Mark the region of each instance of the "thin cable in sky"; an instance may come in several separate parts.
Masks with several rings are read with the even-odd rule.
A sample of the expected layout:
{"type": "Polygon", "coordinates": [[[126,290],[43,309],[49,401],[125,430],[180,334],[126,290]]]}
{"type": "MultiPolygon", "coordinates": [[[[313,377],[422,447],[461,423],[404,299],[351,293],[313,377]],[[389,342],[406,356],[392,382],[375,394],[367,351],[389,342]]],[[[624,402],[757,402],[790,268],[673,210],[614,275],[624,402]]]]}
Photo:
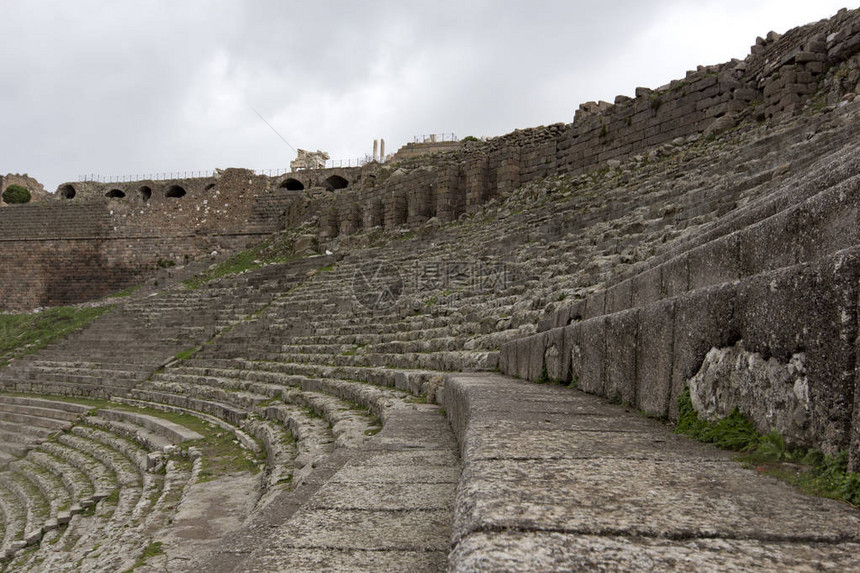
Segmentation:
{"type": "Polygon", "coordinates": [[[296,149],[267,121],[257,110],[252,107],[251,108],[265,124],[271,128],[273,132],[275,132],[284,142],[287,145],[294,151],[298,153],[296,149]]]}

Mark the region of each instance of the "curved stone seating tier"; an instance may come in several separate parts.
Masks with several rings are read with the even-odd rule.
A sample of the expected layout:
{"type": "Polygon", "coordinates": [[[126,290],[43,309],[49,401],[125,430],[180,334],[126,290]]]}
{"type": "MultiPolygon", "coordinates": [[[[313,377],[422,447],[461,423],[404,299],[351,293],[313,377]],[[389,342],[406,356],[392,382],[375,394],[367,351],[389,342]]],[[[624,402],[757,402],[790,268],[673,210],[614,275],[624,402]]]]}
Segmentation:
{"type": "MultiPolygon", "coordinates": [[[[144,448],[155,440],[161,446],[198,439],[202,436],[175,423],[146,414],[112,409],[104,409],[86,418],[88,423],[104,423],[99,427],[79,424],[41,444],[22,459],[11,462],[9,471],[0,473],[0,512],[5,520],[0,555],[16,560],[15,570],[25,570],[26,554],[17,555],[18,551],[41,540],[49,547],[58,544],[86,554],[105,537],[114,539],[110,560],[106,554],[98,559],[103,562],[122,563],[143,550],[143,533],[156,531],[166,525],[187,484],[190,473],[176,470],[172,461],[167,459],[166,475],[182,475],[179,481],[167,479],[155,471],[164,466],[159,453],[144,448]],[[101,415],[124,420],[121,427],[128,433],[124,436],[112,432],[111,421],[101,415]],[[88,507],[96,512],[88,516],[82,515],[88,507]]],[[[92,411],[91,406],[44,400],[40,402],[62,404],[63,410],[77,415],[92,411]]]]}
{"type": "MultiPolygon", "coordinates": [[[[383,190],[396,196],[384,218],[389,234],[347,234],[365,214],[356,203],[365,189],[333,195],[332,212],[320,211],[321,246],[338,254],[271,265],[189,289],[180,285],[124,301],[89,327],[0,372],[0,389],[112,397],[124,404],[192,415],[222,429],[246,448],[267,456],[266,471],[228,493],[254,506],[241,526],[201,541],[171,519],[207,495],[199,482],[204,461],[172,458],[172,445],[198,439],[152,415],[105,407],[74,426],[61,415],[32,433],[45,442],[4,439],[8,470],[0,472],[3,549],[15,571],[65,567],[48,546],[68,547],[68,558],[85,570],[128,570],[149,542],[164,542],[165,552],[146,564],[154,570],[255,571],[280,570],[526,570],[720,568],[858,568],[860,519],[851,508],[807,497],[735,465],[728,455],[669,434],[664,427],[575,390],[521,382],[485,371],[496,369],[522,378],[565,381],[656,415],[674,416],[678,396],[711,352],[752,350],[776,361],[804,360],[811,412],[806,445],[825,445],[829,452],[849,448],[858,468],[856,352],[860,267],[860,98],[777,122],[753,122],[751,108],[741,112],[736,128],[705,138],[680,125],[683,136],[586,172],[561,160],[583,146],[573,135],[547,139],[547,156],[529,157],[513,143],[486,142],[494,161],[450,169],[468,179],[467,213],[452,223],[453,204],[440,220],[397,236],[388,219],[418,222],[439,198],[453,199],[462,183],[444,182],[445,159],[434,165],[436,184],[415,192],[396,187],[411,164],[383,190]],[[377,286],[394,284],[399,296],[387,306],[367,308],[377,286]],[[468,275],[489,268],[506,271],[497,283],[468,275]],[[546,158],[545,180],[532,177],[546,158]],[[33,552],[15,552],[45,536],[33,552]]],[[[744,61],[691,73],[688,83],[708,84],[730,109],[744,61]]],[[[779,53],[779,65],[817,64],[846,40],[838,34],[797,40],[804,50],[779,53]]],[[[46,414],[38,404],[4,409],[0,401],[0,437],[22,434],[46,414]]],[[[576,119],[600,131],[600,118],[585,109],[576,119]]]]}

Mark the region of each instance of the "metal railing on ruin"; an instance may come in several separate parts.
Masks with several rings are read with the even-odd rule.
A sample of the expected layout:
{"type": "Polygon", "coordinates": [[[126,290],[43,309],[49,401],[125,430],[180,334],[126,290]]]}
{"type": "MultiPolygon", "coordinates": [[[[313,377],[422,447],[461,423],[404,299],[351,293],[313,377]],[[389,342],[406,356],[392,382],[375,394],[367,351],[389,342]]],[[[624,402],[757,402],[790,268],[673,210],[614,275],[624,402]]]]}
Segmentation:
{"type": "Polygon", "coordinates": [[[453,133],[440,133],[438,134],[418,135],[413,138],[413,143],[426,143],[449,142],[456,142],[460,139],[453,133]]]}
{"type": "Polygon", "coordinates": [[[212,177],[215,174],[213,170],[199,171],[165,172],[121,175],[112,175],[90,174],[79,175],[78,181],[83,182],[118,183],[150,180],[155,181],[212,177]]]}
{"type": "MultiPolygon", "coordinates": [[[[150,181],[159,181],[183,179],[206,178],[214,176],[215,170],[198,171],[164,172],[120,175],[112,175],[90,174],[79,175],[77,181],[82,182],[119,183],[152,180],[150,181]]],[[[330,159],[325,162],[325,168],[336,168],[361,167],[374,160],[370,155],[353,159],[330,159]]],[[[258,169],[252,170],[254,174],[273,177],[285,175],[292,171],[289,167],[268,169],[258,169]]]]}

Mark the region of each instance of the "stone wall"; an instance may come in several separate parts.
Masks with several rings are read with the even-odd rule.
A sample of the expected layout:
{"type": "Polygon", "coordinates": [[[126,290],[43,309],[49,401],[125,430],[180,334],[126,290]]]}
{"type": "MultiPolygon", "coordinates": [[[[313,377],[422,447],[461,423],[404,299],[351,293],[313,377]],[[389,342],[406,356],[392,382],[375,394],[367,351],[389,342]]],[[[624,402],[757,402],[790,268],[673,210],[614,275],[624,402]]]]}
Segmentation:
{"type": "Polygon", "coordinates": [[[860,271],[860,146],[853,142],[837,153],[780,181],[773,195],[724,217],[706,233],[696,235],[621,276],[619,280],[587,298],[546,314],[538,326],[538,334],[504,344],[500,357],[500,371],[534,381],[544,377],[566,383],[574,382],[583,390],[628,403],[654,416],[678,418],[677,402],[686,385],[695,378],[697,399],[703,410],[725,414],[735,406],[752,419],[763,433],[775,427],[796,444],[820,447],[829,453],[849,449],[854,468],[860,468],[860,380],[856,375],[860,271]],[[711,368],[737,381],[732,388],[706,371],[711,368]],[[716,364],[727,356],[734,357],[734,364],[716,364]]]}
{"type": "MultiPolygon", "coordinates": [[[[288,226],[298,225],[310,216],[314,198],[330,195],[333,189],[360,185],[361,168],[338,168],[319,170],[304,170],[277,176],[255,175],[251,170],[237,169],[218,170],[214,177],[160,181],[146,180],[120,183],[74,182],[61,184],[56,193],[38,204],[15,206],[0,212],[0,310],[23,310],[36,307],[75,303],[99,297],[143,280],[162,265],[178,265],[216,253],[226,254],[243,249],[288,226]]],[[[3,180],[16,181],[12,175],[3,180]]]]}
{"type": "MultiPolygon", "coordinates": [[[[48,239],[44,229],[53,229],[50,240],[105,240],[97,249],[82,249],[81,260],[90,261],[96,251],[136,272],[166,257],[178,263],[213,250],[236,248],[272,232],[318,217],[322,241],[372,228],[418,227],[432,220],[447,222],[476,211],[482,204],[521,185],[549,175],[586,172],[608,162],[624,160],[680,138],[698,137],[734,127],[737,121],[755,119],[766,121],[799,112],[828,69],[860,53],[860,14],[843,10],[833,18],[758,40],[745,60],[700,68],[656,90],[637,87],[635,97],[618,96],[613,103],[583,103],[572,122],[521,130],[484,142],[465,142],[459,150],[382,165],[373,162],[361,168],[304,170],[270,178],[242,169],[219,171],[214,177],[117,183],[73,182],[59,186],[53,205],[92,204],[86,217],[49,210],[28,212],[19,207],[3,219],[0,234],[6,243],[48,239]],[[121,238],[136,240],[136,247],[108,247],[121,238]]],[[[9,269],[21,265],[11,245],[2,261],[9,269]]],[[[43,301],[42,294],[29,297],[43,301]]]]}
{"type": "Polygon", "coordinates": [[[14,174],[10,173],[5,176],[0,177],[0,207],[4,207],[8,206],[2,199],[2,193],[11,185],[16,184],[25,187],[31,194],[31,203],[49,198],[50,196],[45,190],[42,184],[27,174],[14,174]]]}
{"type": "Polygon", "coordinates": [[[622,161],[676,140],[710,135],[733,128],[741,120],[771,121],[795,114],[811,102],[826,70],[860,54],[860,11],[842,10],[833,18],[758,39],[747,58],[712,66],[703,66],[658,89],[636,88],[634,97],[618,96],[614,103],[590,102],[580,105],[572,123],[522,130],[484,142],[468,142],[458,151],[386,165],[371,187],[366,186],[359,192],[340,193],[320,205],[322,239],[326,239],[372,227],[394,228],[402,225],[417,226],[435,217],[443,223],[475,210],[482,203],[517,186],[551,174],[580,174],[612,161],[622,161]]]}

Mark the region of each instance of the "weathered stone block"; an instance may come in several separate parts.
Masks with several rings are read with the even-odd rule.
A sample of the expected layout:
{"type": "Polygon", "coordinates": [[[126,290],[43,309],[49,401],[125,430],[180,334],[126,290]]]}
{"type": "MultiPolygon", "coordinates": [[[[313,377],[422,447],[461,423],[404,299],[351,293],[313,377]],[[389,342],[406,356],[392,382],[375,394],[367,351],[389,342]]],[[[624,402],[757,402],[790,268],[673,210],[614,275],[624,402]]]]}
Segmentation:
{"type": "Polygon", "coordinates": [[[632,281],[628,279],[609,287],[606,292],[605,307],[605,312],[608,314],[622,311],[630,308],[632,304],[632,281]]]}
{"type": "Polygon", "coordinates": [[[529,367],[531,356],[532,337],[529,337],[516,340],[516,374],[520,379],[529,380],[529,367]]]}
{"type": "Polygon", "coordinates": [[[633,309],[606,316],[606,377],[604,393],[610,400],[634,404],[637,396],[637,379],[636,365],[639,322],[639,309],[633,309]]]}
{"type": "Polygon", "coordinates": [[[570,352],[565,350],[564,343],[564,328],[556,328],[545,333],[545,346],[543,363],[546,368],[548,378],[553,381],[566,383],[570,381],[570,371],[569,362],[570,352]]]}
{"type": "Polygon", "coordinates": [[[662,265],[662,288],[663,292],[666,297],[679,296],[689,290],[689,280],[688,255],[684,254],[669,261],[662,265]]]}
{"type": "Polygon", "coordinates": [[[708,243],[689,252],[688,258],[689,288],[693,290],[737,279],[741,276],[740,259],[740,240],[738,234],[730,234],[708,243]]]}
{"type": "Polygon", "coordinates": [[[855,178],[838,184],[834,187],[809,199],[802,205],[797,217],[797,226],[796,237],[798,262],[804,262],[814,260],[833,253],[847,246],[860,244],[860,186],[855,178]]]}
{"type": "Polygon", "coordinates": [[[605,375],[606,322],[606,318],[602,316],[587,320],[578,324],[580,328],[580,345],[581,359],[579,377],[579,388],[593,394],[604,395],[605,375]]]}
{"type": "Polygon", "coordinates": [[[605,314],[605,304],[606,292],[602,290],[588,297],[585,301],[585,310],[582,318],[587,320],[605,314]]]}
{"type": "Polygon", "coordinates": [[[748,350],[761,353],[765,357],[774,356],[786,362],[793,353],[806,352],[812,431],[812,436],[830,452],[848,447],[854,399],[857,323],[857,280],[860,275],[860,252],[855,248],[816,263],[800,265],[763,274],[743,282],[739,290],[737,310],[745,346],[748,350]]]}
{"type": "Polygon", "coordinates": [[[547,336],[548,332],[537,334],[527,339],[530,347],[529,352],[528,379],[534,381],[541,377],[544,367],[544,353],[546,348],[547,336]]]}
{"type": "Polygon", "coordinates": [[[675,305],[674,299],[655,303],[640,309],[637,345],[636,367],[637,391],[635,404],[647,414],[659,416],[668,416],[671,393],[673,361],[672,357],[675,305]]]}
{"type": "Polygon", "coordinates": [[[631,302],[633,306],[640,307],[657,301],[662,298],[662,265],[643,271],[631,279],[631,302]]]}
{"type": "Polygon", "coordinates": [[[798,234],[798,209],[790,209],[776,214],[762,221],[743,230],[740,234],[739,256],[742,275],[747,276],[755,274],[764,270],[778,268],[792,265],[796,263],[798,234]]]}
{"type": "Polygon", "coordinates": [[[735,301],[737,284],[727,283],[691,292],[675,299],[675,314],[672,351],[673,362],[672,373],[672,384],[669,400],[669,417],[677,419],[677,400],[683,391],[686,381],[698,371],[708,351],[713,347],[731,346],[739,339],[739,327],[735,301]]]}

